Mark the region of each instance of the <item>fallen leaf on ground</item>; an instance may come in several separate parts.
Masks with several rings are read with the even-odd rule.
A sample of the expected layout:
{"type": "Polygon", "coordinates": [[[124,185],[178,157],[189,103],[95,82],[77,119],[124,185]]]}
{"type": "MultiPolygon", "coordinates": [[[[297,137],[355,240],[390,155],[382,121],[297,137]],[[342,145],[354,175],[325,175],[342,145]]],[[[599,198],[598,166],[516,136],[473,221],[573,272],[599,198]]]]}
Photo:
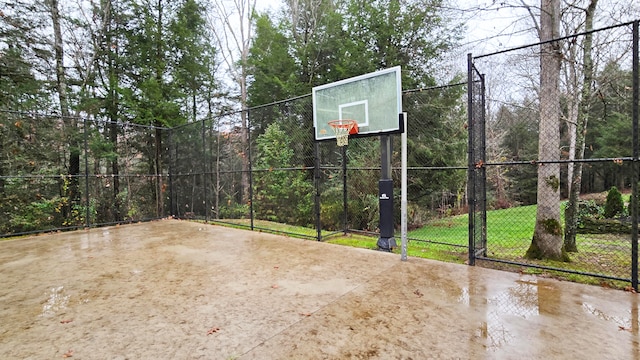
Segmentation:
{"type": "Polygon", "coordinates": [[[279,266],[274,266],[274,269],[279,269],[279,266]]]}
{"type": "Polygon", "coordinates": [[[629,331],[631,330],[623,326],[619,326],[619,331],[629,331]]]}
{"type": "Polygon", "coordinates": [[[273,290],[274,289],[277,289],[279,286],[276,284],[272,285],[273,290]]]}
{"type": "Polygon", "coordinates": [[[624,289],[625,291],[633,293],[636,293],[636,290],[631,286],[626,286],[624,289]]]}
{"type": "Polygon", "coordinates": [[[69,349],[69,350],[61,356],[64,358],[68,358],[73,356],[73,350],[69,349]]]}
{"type": "Polygon", "coordinates": [[[207,335],[210,335],[215,333],[219,331],[221,329],[217,327],[213,327],[207,331],[207,335]]]}
{"type": "Polygon", "coordinates": [[[73,321],[73,319],[63,319],[65,320],[61,320],[60,323],[65,324],[69,323],[73,321]]]}
{"type": "Polygon", "coordinates": [[[311,316],[311,313],[298,313],[302,316],[307,316],[305,317],[311,316]]]}
{"type": "Polygon", "coordinates": [[[418,296],[419,297],[421,297],[425,294],[421,293],[417,288],[414,292],[414,294],[418,296]]]}

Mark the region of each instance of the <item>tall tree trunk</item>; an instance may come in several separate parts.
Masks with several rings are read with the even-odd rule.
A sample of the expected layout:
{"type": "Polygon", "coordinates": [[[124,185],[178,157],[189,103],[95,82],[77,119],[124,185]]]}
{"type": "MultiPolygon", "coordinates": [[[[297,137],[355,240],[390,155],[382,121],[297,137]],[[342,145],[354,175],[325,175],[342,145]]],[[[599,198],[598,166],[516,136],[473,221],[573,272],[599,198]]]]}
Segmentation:
{"type": "MultiPolygon", "coordinates": [[[[576,152],[575,156],[576,160],[580,160],[584,158],[585,146],[585,140],[587,129],[589,113],[589,106],[591,98],[593,75],[593,70],[592,49],[593,37],[592,33],[585,34],[583,49],[583,61],[584,65],[583,74],[583,80],[580,103],[578,111],[578,120],[576,126],[576,140],[575,144],[576,152]]],[[[579,196],[582,183],[582,163],[579,162],[568,165],[573,168],[570,188],[569,199],[565,212],[565,226],[564,247],[567,252],[577,252],[578,250],[576,241],[578,208],[579,196]]],[[[585,12],[585,31],[589,31],[593,29],[593,20],[598,0],[592,0],[585,12]]]]}
{"type": "Polygon", "coordinates": [[[249,149],[249,128],[247,112],[247,107],[248,97],[247,93],[248,59],[253,37],[253,18],[255,11],[257,0],[234,0],[234,9],[230,10],[219,2],[214,2],[216,12],[223,24],[224,30],[221,31],[214,26],[214,34],[220,43],[233,44],[240,52],[240,56],[237,60],[234,53],[229,47],[225,52],[223,49],[223,58],[240,88],[240,103],[242,111],[241,116],[241,144],[242,150],[240,155],[242,164],[241,183],[241,198],[243,203],[247,204],[249,200],[249,192],[250,188],[249,175],[250,168],[249,149]],[[234,15],[238,15],[236,19],[232,19],[234,15]]]}
{"type": "MultiPolygon", "coordinates": [[[[155,130],[154,145],[155,150],[154,163],[156,179],[155,183],[156,207],[156,216],[160,217],[163,215],[164,203],[164,198],[163,194],[164,190],[164,184],[162,174],[162,131],[159,127],[164,125],[157,119],[154,124],[156,126],[155,130]]],[[[156,50],[156,56],[155,77],[158,84],[162,84],[163,80],[163,64],[164,60],[163,47],[163,33],[162,29],[163,25],[163,0],[157,0],[158,20],[156,26],[155,42],[156,50]]]]}
{"type": "MultiPolygon", "coordinates": [[[[247,39],[243,41],[243,47],[241,50],[241,62],[240,73],[241,75],[239,79],[242,111],[241,116],[241,135],[242,157],[242,175],[241,179],[242,193],[242,200],[243,204],[248,204],[250,200],[250,174],[249,141],[249,119],[247,107],[248,97],[247,87],[248,69],[248,61],[251,37],[251,19],[249,21],[247,39]]],[[[249,20],[253,15],[254,14],[249,14],[249,20]]],[[[246,5],[251,5],[250,2],[246,5]]]]}
{"type": "Polygon", "coordinates": [[[567,170],[567,194],[571,194],[574,169],[574,165],[573,161],[576,159],[576,143],[579,101],[579,96],[577,93],[577,75],[575,72],[576,65],[571,64],[570,67],[572,68],[570,78],[570,84],[576,84],[576,86],[572,85],[573,91],[569,90],[572,94],[567,94],[567,131],[569,139],[569,150],[568,159],[572,162],[568,163],[567,170]]]}
{"type": "Polygon", "coordinates": [[[105,16],[104,15],[106,40],[105,45],[105,51],[107,51],[108,71],[108,87],[108,103],[106,104],[109,121],[109,140],[113,147],[113,151],[116,155],[111,161],[111,172],[113,177],[112,200],[113,201],[111,209],[113,220],[117,222],[123,221],[121,200],[119,196],[120,192],[120,188],[118,148],[118,95],[117,88],[119,81],[117,58],[118,58],[118,45],[114,44],[112,27],[113,21],[111,0],[105,0],[104,6],[105,16]]]}
{"type": "MultiPolygon", "coordinates": [[[[560,167],[558,163],[541,163],[538,168],[537,203],[536,223],[531,245],[526,253],[526,258],[565,260],[566,256],[563,251],[562,228],[560,221],[560,167]]],[[[559,82],[561,59],[562,55],[559,42],[552,42],[541,45],[540,62],[540,103],[539,144],[538,157],[539,161],[559,161],[560,144],[559,127],[560,121],[559,82]]],[[[541,0],[540,27],[540,41],[546,41],[559,37],[559,25],[561,13],[559,0],[541,0]]]]}
{"type": "MultiPolygon", "coordinates": [[[[5,181],[3,176],[5,176],[5,171],[3,167],[3,163],[4,162],[0,161],[0,195],[4,197],[5,195],[5,181]]],[[[3,147],[3,143],[4,142],[0,141],[0,154],[4,154],[3,147]]]]}
{"type": "MultiPolygon", "coordinates": [[[[242,204],[249,204],[250,185],[251,186],[249,179],[250,164],[249,153],[249,143],[248,136],[249,138],[248,125],[248,119],[246,107],[243,107],[242,116],[241,114],[242,122],[241,134],[242,158],[242,174],[241,178],[242,196],[242,204]]],[[[246,104],[246,100],[242,102],[246,104]]]]}
{"type": "Polygon", "coordinates": [[[79,186],[80,160],[80,151],[77,130],[77,124],[76,120],[70,117],[67,89],[68,87],[64,65],[64,51],[58,0],[47,0],[47,4],[49,8],[54,34],[54,48],[56,67],[56,87],[61,114],[69,135],[68,141],[70,154],[68,168],[69,182],[65,196],[70,200],[62,211],[67,219],[71,213],[72,206],[80,201],[79,186]]]}

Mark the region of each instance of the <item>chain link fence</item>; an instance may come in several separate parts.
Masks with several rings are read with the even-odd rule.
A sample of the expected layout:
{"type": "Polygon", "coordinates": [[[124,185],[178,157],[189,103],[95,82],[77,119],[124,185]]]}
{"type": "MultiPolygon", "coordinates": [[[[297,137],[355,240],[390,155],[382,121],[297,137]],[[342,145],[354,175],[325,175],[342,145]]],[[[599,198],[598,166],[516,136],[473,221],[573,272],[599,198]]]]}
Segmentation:
{"type": "MultiPolygon", "coordinates": [[[[3,148],[2,155],[3,213],[7,215],[2,226],[3,236],[34,232],[154,219],[170,216],[187,219],[223,222],[253,229],[278,232],[319,239],[325,238],[331,234],[356,232],[375,236],[378,229],[378,181],[380,177],[380,145],[377,137],[352,139],[348,147],[338,147],[334,141],[315,142],[314,138],[311,95],[227,114],[169,129],[78,118],[67,120],[61,118],[2,111],[3,148]],[[69,210],[59,211],[33,200],[34,195],[46,203],[70,203],[69,210]],[[48,208],[46,212],[31,212],[33,206],[48,208]],[[17,165],[13,155],[20,152],[21,165],[17,165]],[[24,163],[34,163],[30,170],[25,170],[24,163]],[[13,207],[24,209],[24,213],[12,211],[13,207]],[[76,171],[71,164],[75,160],[76,171]]],[[[465,181],[466,133],[464,114],[464,83],[450,86],[404,92],[404,101],[410,117],[409,126],[409,227],[411,240],[436,245],[451,245],[460,257],[466,252],[466,228],[452,228],[446,218],[466,211],[465,181]],[[424,226],[436,219],[438,231],[424,231],[424,226]],[[447,156],[433,156],[438,152],[449,152],[447,156]],[[427,145],[438,144],[439,150],[427,145]]],[[[393,168],[396,185],[396,211],[399,215],[400,135],[394,135],[393,168]]]]}
{"type": "Polygon", "coordinates": [[[0,213],[0,234],[6,236],[117,223],[141,221],[160,218],[168,214],[169,190],[168,161],[162,138],[167,137],[170,132],[166,129],[85,119],[7,111],[0,111],[0,213]]]}
{"type": "Polygon", "coordinates": [[[471,238],[476,251],[471,258],[489,266],[523,266],[561,272],[568,278],[594,275],[602,279],[631,282],[637,290],[637,234],[638,208],[630,205],[637,200],[638,164],[638,21],[631,23],[501,52],[470,58],[469,81],[472,86],[469,93],[470,123],[485,129],[471,132],[470,148],[473,159],[469,165],[470,206],[480,210],[470,223],[475,233],[471,238]],[[546,46],[552,46],[561,52],[558,93],[541,90],[541,50],[546,46]],[[551,230],[562,249],[562,259],[537,261],[539,249],[532,246],[532,235],[537,225],[551,230]],[[542,211],[545,215],[554,212],[561,219],[559,225],[554,225],[542,215],[536,225],[536,214],[542,211]],[[486,228],[477,228],[478,221],[486,224],[486,228]],[[548,121],[556,116],[557,122],[548,121]]]}

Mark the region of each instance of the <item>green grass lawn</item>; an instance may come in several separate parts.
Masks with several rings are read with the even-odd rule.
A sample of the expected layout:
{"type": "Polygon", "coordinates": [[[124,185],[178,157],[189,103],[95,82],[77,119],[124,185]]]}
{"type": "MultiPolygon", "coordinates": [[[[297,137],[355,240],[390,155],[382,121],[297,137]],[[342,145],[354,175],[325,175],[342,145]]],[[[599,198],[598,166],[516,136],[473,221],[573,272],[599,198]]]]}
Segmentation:
{"type": "MultiPolygon", "coordinates": [[[[532,205],[491,211],[487,211],[487,242],[492,245],[499,244],[508,248],[521,248],[530,243],[535,223],[535,218],[536,206],[532,205]]],[[[409,232],[407,237],[436,242],[443,242],[451,244],[467,246],[468,242],[468,214],[434,220],[420,228],[409,232]]]]}

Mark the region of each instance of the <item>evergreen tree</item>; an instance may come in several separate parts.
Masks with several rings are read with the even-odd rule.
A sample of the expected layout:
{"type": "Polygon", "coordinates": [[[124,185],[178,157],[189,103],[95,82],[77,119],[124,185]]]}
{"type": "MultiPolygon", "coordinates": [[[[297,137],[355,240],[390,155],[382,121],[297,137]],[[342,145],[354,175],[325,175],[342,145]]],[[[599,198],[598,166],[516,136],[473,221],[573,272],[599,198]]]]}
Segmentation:
{"type": "Polygon", "coordinates": [[[289,52],[292,45],[289,39],[283,34],[283,30],[278,28],[272,21],[268,14],[262,14],[256,18],[256,35],[249,56],[249,63],[252,76],[249,85],[248,106],[257,106],[291,98],[304,93],[295,75],[301,72],[294,59],[289,52]]]}
{"type": "Polygon", "coordinates": [[[171,37],[169,44],[169,48],[176,52],[175,63],[173,74],[175,81],[174,85],[178,86],[190,101],[189,105],[184,107],[189,110],[191,121],[196,121],[198,116],[198,95],[207,87],[215,88],[215,84],[211,83],[211,78],[208,73],[215,56],[215,49],[210,43],[211,37],[206,26],[204,7],[195,0],[184,0],[179,6],[176,13],[169,26],[171,37]]]}
{"type": "MultiPolygon", "coordinates": [[[[505,106],[501,107],[498,120],[505,129],[505,134],[502,140],[501,147],[505,149],[506,156],[506,160],[513,161],[532,161],[537,158],[538,140],[538,113],[530,109],[527,105],[531,101],[525,100],[522,106],[509,107],[505,106]]],[[[536,167],[531,165],[516,165],[511,167],[507,173],[510,183],[507,190],[511,199],[522,205],[530,205],[536,203],[536,167]]]]}
{"type": "MultiPolygon", "coordinates": [[[[598,74],[596,80],[600,85],[598,89],[598,95],[592,99],[590,119],[593,119],[590,130],[587,134],[585,157],[596,158],[615,158],[632,156],[632,94],[628,89],[632,88],[632,82],[633,78],[630,71],[624,69],[618,64],[610,63],[605,66],[602,72],[598,74]]],[[[593,192],[605,191],[613,186],[623,189],[631,182],[631,167],[623,166],[613,162],[608,162],[600,165],[585,168],[584,173],[586,191],[593,192]],[[600,182],[588,181],[595,178],[602,179],[600,182]]]]}
{"type": "Polygon", "coordinates": [[[452,27],[442,10],[443,1],[421,0],[402,1],[396,0],[347,0],[344,12],[345,35],[341,40],[337,60],[337,70],[341,78],[353,76],[399,65],[403,66],[403,87],[410,89],[435,85],[434,74],[442,55],[454,45],[459,38],[459,30],[452,27]]]}
{"type": "Polygon", "coordinates": [[[622,198],[622,195],[614,185],[609,191],[607,195],[604,210],[604,218],[613,218],[618,215],[622,213],[624,209],[624,202],[622,198]]]}
{"type": "Polygon", "coordinates": [[[296,165],[293,162],[295,151],[287,132],[282,129],[278,123],[273,123],[267,127],[264,134],[260,135],[256,141],[258,154],[255,166],[257,171],[255,183],[256,189],[254,206],[256,210],[256,216],[262,219],[298,225],[313,225],[313,186],[306,178],[306,173],[302,170],[286,169],[296,165]]]}

